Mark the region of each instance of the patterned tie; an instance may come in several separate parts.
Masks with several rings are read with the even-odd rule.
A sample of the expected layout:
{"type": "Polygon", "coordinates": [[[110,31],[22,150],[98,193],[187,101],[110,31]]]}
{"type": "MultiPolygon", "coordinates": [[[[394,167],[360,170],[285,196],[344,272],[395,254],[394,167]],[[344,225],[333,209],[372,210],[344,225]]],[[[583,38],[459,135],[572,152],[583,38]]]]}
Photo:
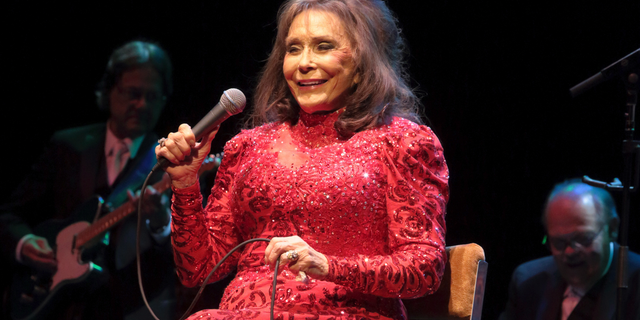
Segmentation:
{"type": "Polygon", "coordinates": [[[112,149],[108,158],[109,164],[109,171],[108,173],[109,185],[112,185],[124,167],[130,155],[129,150],[127,146],[122,140],[118,140],[116,144],[112,149]]]}
{"type": "Polygon", "coordinates": [[[562,305],[562,320],[566,320],[579,302],[581,298],[581,296],[570,287],[569,286],[567,290],[565,293],[562,305]]]}

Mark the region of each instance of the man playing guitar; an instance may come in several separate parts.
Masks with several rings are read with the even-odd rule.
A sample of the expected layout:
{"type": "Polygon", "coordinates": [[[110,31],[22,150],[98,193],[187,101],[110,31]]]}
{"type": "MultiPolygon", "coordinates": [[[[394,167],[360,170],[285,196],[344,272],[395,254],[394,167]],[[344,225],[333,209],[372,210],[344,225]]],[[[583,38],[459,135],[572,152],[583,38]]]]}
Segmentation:
{"type": "MultiPolygon", "coordinates": [[[[97,92],[98,104],[108,115],[107,122],[56,132],[43,155],[16,191],[11,203],[3,206],[0,218],[0,248],[3,259],[11,262],[12,271],[1,276],[17,278],[26,273],[31,288],[24,290],[15,288],[3,298],[3,311],[10,300],[10,319],[144,319],[150,316],[143,303],[138,289],[135,256],[136,216],[128,215],[136,210],[122,210],[106,219],[99,219],[109,212],[104,207],[123,209],[139,197],[136,192],[155,163],[154,149],[158,138],[152,131],[172,91],[172,67],[166,51],[150,42],[132,41],[115,50],[111,56],[97,92]],[[85,279],[94,284],[87,287],[78,287],[64,293],[57,288],[68,283],[75,283],[85,279]],[[52,219],[63,224],[52,232],[39,227],[52,219]],[[87,276],[89,270],[101,275],[99,280],[87,276]],[[88,200],[92,209],[78,210],[88,200]],[[76,267],[82,269],[78,276],[70,275],[76,267]],[[75,260],[71,264],[61,261],[62,257],[75,260]],[[95,246],[103,242],[108,246],[95,246]],[[63,251],[62,243],[68,243],[63,251]]],[[[143,219],[146,223],[141,239],[143,274],[150,280],[145,283],[145,291],[155,313],[171,317],[175,307],[173,263],[168,239],[170,216],[168,195],[150,187],[143,198],[143,219]]],[[[163,175],[160,171],[151,183],[160,181],[163,175]]]]}

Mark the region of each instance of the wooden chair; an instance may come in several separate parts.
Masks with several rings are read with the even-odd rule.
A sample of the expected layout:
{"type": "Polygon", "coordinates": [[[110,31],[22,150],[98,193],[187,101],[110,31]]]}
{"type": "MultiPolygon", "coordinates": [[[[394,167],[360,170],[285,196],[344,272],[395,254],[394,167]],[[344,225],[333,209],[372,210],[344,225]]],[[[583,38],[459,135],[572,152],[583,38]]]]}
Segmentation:
{"type": "Polygon", "coordinates": [[[481,316],[486,279],[488,265],[486,261],[483,248],[475,243],[458,245],[446,247],[448,259],[440,288],[434,294],[416,299],[403,299],[410,320],[420,320],[424,319],[435,320],[450,320],[455,319],[480,320],[481,316]]]}

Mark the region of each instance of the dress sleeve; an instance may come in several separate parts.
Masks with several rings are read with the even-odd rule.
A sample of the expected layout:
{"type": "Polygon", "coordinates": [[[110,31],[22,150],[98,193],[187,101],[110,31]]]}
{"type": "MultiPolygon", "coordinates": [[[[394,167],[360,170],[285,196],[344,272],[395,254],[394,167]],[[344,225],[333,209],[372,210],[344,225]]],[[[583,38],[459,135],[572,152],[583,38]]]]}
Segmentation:
{"type": "Polygon", "coordinates": [[[324,280],[332,281],[338,284],[355,288],[362,292],[384,297],[415,298],[435,292],[438,288],[445,268],[446,259],[445,244],[445,214],[448,197],[448,169],[444,158],[441,144],[430,128],[414,124],[407,121],[398,134],[387,133],[385,139],[385,149],[383,160],[388,168],[386,192],[386,202],[388,229],[387,241],[389,250],[388,255],[345,257],[327,256],[329,263],[329,274],[324,280]]]}
{"type": "MultiPolygon", "coordinates": [[[[177,273],[184,286],[191,287],[202,284],[216,264],[230,251],[241,242],[241,237],[236,227],[230,205],[230,198],[234,184],[234,173],[241,162],[239,160],[243,152],[241,140],[236,137],[226,144],[224,150],[224,157],[218,170],[213,187],[205,208],[203,210],[202,197],[198,184],[183,189],[173,188],[173,196],[171,231],[172,244],[177,273]]],[[[238,262],[240,251],[235,251],[220,267],[210,279],[209,283],[220,280],[233,271],[238,262]]]]}

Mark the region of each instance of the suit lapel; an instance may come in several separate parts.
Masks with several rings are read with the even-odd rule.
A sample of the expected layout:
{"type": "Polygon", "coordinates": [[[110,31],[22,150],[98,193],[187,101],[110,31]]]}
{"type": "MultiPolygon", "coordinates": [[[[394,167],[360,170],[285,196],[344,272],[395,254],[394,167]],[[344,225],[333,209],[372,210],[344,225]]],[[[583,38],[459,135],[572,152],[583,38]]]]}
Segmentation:
{"type": "Polygon", "coordinates": [[[619,244],[614,244],[614,254],[612,263],[608,271],[587,293],[580,301],[572,313],[568,320],[586,319],[603,320],[609,320],[614,319],[615,313],[615,308],[617,304],[617,287],[616,283],[618,259],[618,254],[619,244]]]}
{"type": "Polygon", "coordinates": [[[95,195],[95,193],[101,189],[101,187],[108,187],[106,178],[106,170],[99,170],[104,168],[104,152],[105,128],[102,127],[95,131],[87,133],[83,138],[84,140],[84,145],[88,147],[82,149],[81,154],[80,174],[81,180],[80,182],[82,195],[82,199],[88,199],[95,195]]]}
{"type": "Polygon", "coordinates": [[[543,297],[541,299],[540,304],[540,308],[538,309],[538,313],[535,319],[540,320],[549,320],[560,319],[561,313],[561,308],[564,292],[566,285],[556,268],[544,291],[543,297]]]}
{"type": "Polygon", "coordinates": [[[130,160],[114,182],[114,189],[109,197],[108,201],[115,207],[119,206],[127,200],[127,190],[137,191],[139,189],[156,162],[155,153],[155,146],[157,143],[154,136],[149,133],[142,143],[136,157],[130,160]]]}
{"type": "Polygon", "coordinates": [[[596,320],[612,319],[609,317],[605,317],[601,314],[596,314],[596,310],[601,306],[601,298],[607,299],[602,294],[603,285],[606,280],[606,277],[604,277],[589,290],[580,300],[572,312],[569,316],[567,320],[585,320],[590,319],[596,320]]]}
{"type": "Polygon", "coordinates": [[[567,320],[581,320],[585,319],[594,320],[609,320],[614,319],[615,311],[615,307],[617,303],[616,280],[617,260],[619,245],[615,244],[614,249],[613,261],[608,271],[580,300],[570,315],[567,320]]]}

